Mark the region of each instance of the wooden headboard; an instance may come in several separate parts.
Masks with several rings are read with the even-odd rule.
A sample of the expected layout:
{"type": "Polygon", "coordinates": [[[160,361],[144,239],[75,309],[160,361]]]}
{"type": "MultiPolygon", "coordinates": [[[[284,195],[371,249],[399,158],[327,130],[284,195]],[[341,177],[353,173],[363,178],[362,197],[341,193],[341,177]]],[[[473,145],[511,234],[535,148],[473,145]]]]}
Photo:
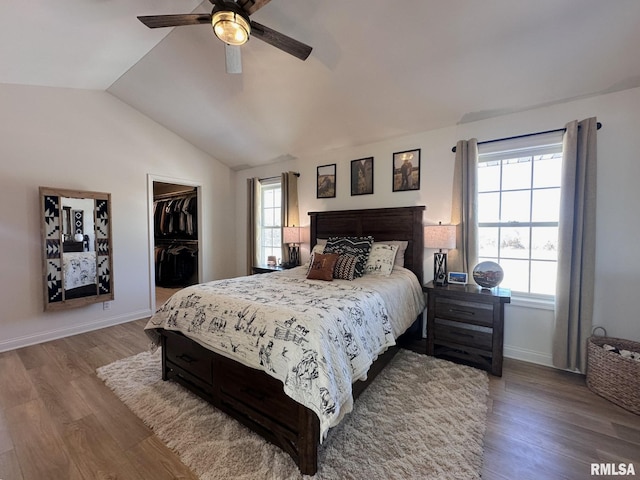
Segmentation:
{"type": "Polygon", "coordinates": [[[424,255],[423,240],[423,213],[426,206],[331,211],[321,212],[309,212],[311,220],[310,242],[312,247],[317,243],[317,239],[326,239],[332,236],[373,236],[375,241],[388,241],[393,240],[408,241],[408,245],[405,255],[405,267],[413,271],[421,284],[423,280],[423,259],[424,255]]]}

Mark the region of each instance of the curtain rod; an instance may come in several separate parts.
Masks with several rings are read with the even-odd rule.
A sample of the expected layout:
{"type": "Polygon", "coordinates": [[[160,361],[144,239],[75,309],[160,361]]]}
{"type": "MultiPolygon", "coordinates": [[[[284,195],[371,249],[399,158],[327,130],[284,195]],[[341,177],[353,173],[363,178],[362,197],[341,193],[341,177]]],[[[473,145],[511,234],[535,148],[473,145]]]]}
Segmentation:
{"type": "MultiPolygon", "coordinates": [[[[271,180],[281,178],[281,176],[279,175],[277,176],[267,177],[257,179],[260,181],[271,180]]],[[[300,173],[298,172],[292,172],[296,177],[300,177],[300,173]]]]}
{"type": "MultiPolygon", "coordinates": [[[[538,132],[502,138],[478,142],[478,145],[497,142],[499,141],[510,140],[529,137],[532,136],[547,134],[553,133],[562,132],[566,131],[566,128],[558,129],[538,132]]],[[[597,130],[601,129],[602,125],[602,122],[597,122],[597,130]]],[[[457,146],[452,147],[452,152],[456,152],[457,146]]]]}

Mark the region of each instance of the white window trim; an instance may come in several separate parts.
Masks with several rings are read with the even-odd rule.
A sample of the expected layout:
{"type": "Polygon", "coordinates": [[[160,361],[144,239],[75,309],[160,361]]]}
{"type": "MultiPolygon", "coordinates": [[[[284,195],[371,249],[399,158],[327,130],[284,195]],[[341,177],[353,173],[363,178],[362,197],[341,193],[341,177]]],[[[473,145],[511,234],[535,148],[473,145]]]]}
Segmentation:
{"type": "Polygon", "coordinates": [[[531,151],[540,151],[546,148],[557,152],[558,146],[562,149],[562,139],[564,131],[560,131],[509,139],[497,141],[479,143],[478,148],[479,162],[512,158],[519,155],[528,156],[531,151]]]}
{"type": "MultiPolygon", "coordinates": [[[[257,245],[258,252],[256,252],[257,256],[261,263],[266,263],[266,258],[262,258],[263,248],[263,232],[268,228],[277,229],[275,228],[281,229],[282,225],[275,227],[265,227],[263,224],[263,213],[264,207],[263,202],[264,190],[269,189],[282,188],[280,176],[266,179],[260,180],[260,193],[261,197],[260,202],[260,206],[258,218],[258,226],[260,234],[257,245]]],[[[282,251],[280,251],[280,254],[276,255],[277,257],[282,258],[282,251]]],[[[282,250],[281,246],[279,250],[282,250]]]]}
{"type": "Polygon", "coordinates": [[[521,292],[512,292],[511,300],[510,304],[514,306],[534,309],[554,311],[555,309],[555,297],[552,295],[540,295],[521,292]]]}
{"type": "MultiPolygon", "coordinates": [[[[508,139],[492,142],[488,142],[478,145],[478,162],[483,163],[533,155],[539,155],[561,153],[563,144],[563,131],[553,132],[513,139],[508,139]]],[[[511,304],[515,306],[546,310],[555,310],[555,295],[547,295],[516,291],[512,293],[511,304]]],[[[526,222],[530,227],[534,222],[526,222]]]]}

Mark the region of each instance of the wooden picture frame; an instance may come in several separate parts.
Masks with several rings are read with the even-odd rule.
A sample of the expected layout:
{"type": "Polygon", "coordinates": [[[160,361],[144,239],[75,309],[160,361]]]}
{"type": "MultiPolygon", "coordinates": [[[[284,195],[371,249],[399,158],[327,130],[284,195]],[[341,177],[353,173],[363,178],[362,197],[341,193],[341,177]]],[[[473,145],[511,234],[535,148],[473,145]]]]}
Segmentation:
{"type": "Polygon", "coordinates": [[[45,310],[59,310],[84,306],[114,300],[114,283],[112,231],[111,193],[51,188],[40,186],[39,190],[41,227],[42,277],[45,310]],[[83,222],[82,231],[74,229],[74,211],[82,211],[83,222]],[[78,269],[70,267],[82,261],[87,268],[81,268],[82,275],[70,275],[78,269]],[[75,234],[82,235],[82,241],[75,240],[75,234]]]}
{"type": "Polygon", "coordinates": [[[373,194],[374,190],[373,185],[373,179],[374,171],[373,167],[374,157],[367,157],[351,161],[351,196],[360,195],[373,194]]]}
{"type": "Polygon", "coordinates": [[[393,192],[401,191],[420,190],[420,157],[421,149],[414,149],[406,151],[398,152],[393,154],[392,174],[393,192]]]}
{"type": "Polygon", "coordinates": [[[317,198],[336,198],[336,163],[333,164],[323,165],[317,167],[317,198]]]}

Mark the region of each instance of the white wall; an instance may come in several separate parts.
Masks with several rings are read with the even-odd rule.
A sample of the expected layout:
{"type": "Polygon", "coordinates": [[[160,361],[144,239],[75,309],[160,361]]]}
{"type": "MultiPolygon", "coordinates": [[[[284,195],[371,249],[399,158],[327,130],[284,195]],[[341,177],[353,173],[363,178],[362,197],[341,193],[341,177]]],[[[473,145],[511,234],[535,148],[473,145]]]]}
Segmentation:
{"type": "Polygon", "coordinates": [[[147,178],[149,174],[200,184],[204,209],[201,227],[203,242],[201,248],[203,281],[231,276],[235,269],[234,260],[219,252],[234,251],[234,241],[221,226],[234,224],[234,208],[230,203],[233,174],[228,168],[105,92],[8,85],[0,86],[0,351],[151,315],[152,301],[150,273],[148,199],[147,178]],[[115,299],[107,312],[98,304],[66,311],[43,312],[43,294],[38,186],[108,192],[112,194],[112,216],[115,299]]]}
{"type": "MultiPolygon", "coordinates": [[[[640,341],[640,322],[635,297],[640,291],[640,257],[636,239],[640,238],[640,218],[635,211],[640,202],[640,190],[637,185],[640,174],[640,136],[637,131],[640,124],[640,88],[629,90],[451,127],[352,148],[315,153],[293,161],[238,172],[236,178],[236,209],[238,213],[236,231],[239,245],[245,245],[245,234],[246,180],[249,176],[267,177],[285,170],[300,170],[299,188],[301,220],[309,211],[415,205],[426,205],[425,223],[449,222],[450,216],[454,153],[450,151],[458,139],[478,138],[479,141],[559,128],[571,120],[596,116],[603,126],[598,135],[598,187],[596,283],[594,324],[605,326],[609,335],[640,341]],[[421,191],[392,192],[391,165],[393,152],[421,148],[421,191]],[[350,160],[374,156],[374,195],[350,196],[350,160]],[[337,163],[337,194],[335,199],[316,199],[316,166],[337,163]]],[[[505,356],[551,365],[553,310],[532,308],[515,300],[506,310],[505,331],[505,356]]],[[[243,273],[246,267],[244,249],[239,249],[236,259],[236,273],[243,273]]],[[[432,277],[432,252],[427,251],[425,257],[425,281],[432,277]]]]}
{"type": "MultiPolygon", "coordinates": [[[[148,174],[202,185],[203,224],[202,229],[202,281],[245,273],[246,178],[272,176],[286,170],[300,170],[300,212],[303,219],[308,211],[414,205],[426,205],[425,224],[449,220],[453,156],[451,148],[458,139],[475,137],[484,140],[562,127],[569,120],[597,116],[604,126],[598,133],[598,222],[596,266],[595,324],[606,326],[609,335],[640,341],[640,321],[634,299],[640,289],[640,258],[635,242],[640,236],[640,221],[634,209],[639,205],[640,151],[640,89],[629,90],[356,147],[309,154],[295,160],[235,173],[107,93],[0,84],[0,351],[150,315],[151,311],[147,178],[148,174]],[[62,312],[43,312],[38,186],[111,192],[113,203],[115,301],[107,312],[100,304],[62,312]],[[391,192],[391,160],[393,152],[421,147],[422,178],[420,191],[391,192]],[[350,197],[350,160],[370,156],[375,158],[374,195],[350,197]],[[337,198],[316,200],[316,166],[337,162],[337,198]],[[229,235],[229,225],[235,225],[236,236],[229,235]]],[[[505,333],[505,355],[550,365],[553,312],[514,305],[507,306],[505,333]]],[[[428,281],[432,271],[432,252],[425,252],[425,277],[428,281]]]]}

